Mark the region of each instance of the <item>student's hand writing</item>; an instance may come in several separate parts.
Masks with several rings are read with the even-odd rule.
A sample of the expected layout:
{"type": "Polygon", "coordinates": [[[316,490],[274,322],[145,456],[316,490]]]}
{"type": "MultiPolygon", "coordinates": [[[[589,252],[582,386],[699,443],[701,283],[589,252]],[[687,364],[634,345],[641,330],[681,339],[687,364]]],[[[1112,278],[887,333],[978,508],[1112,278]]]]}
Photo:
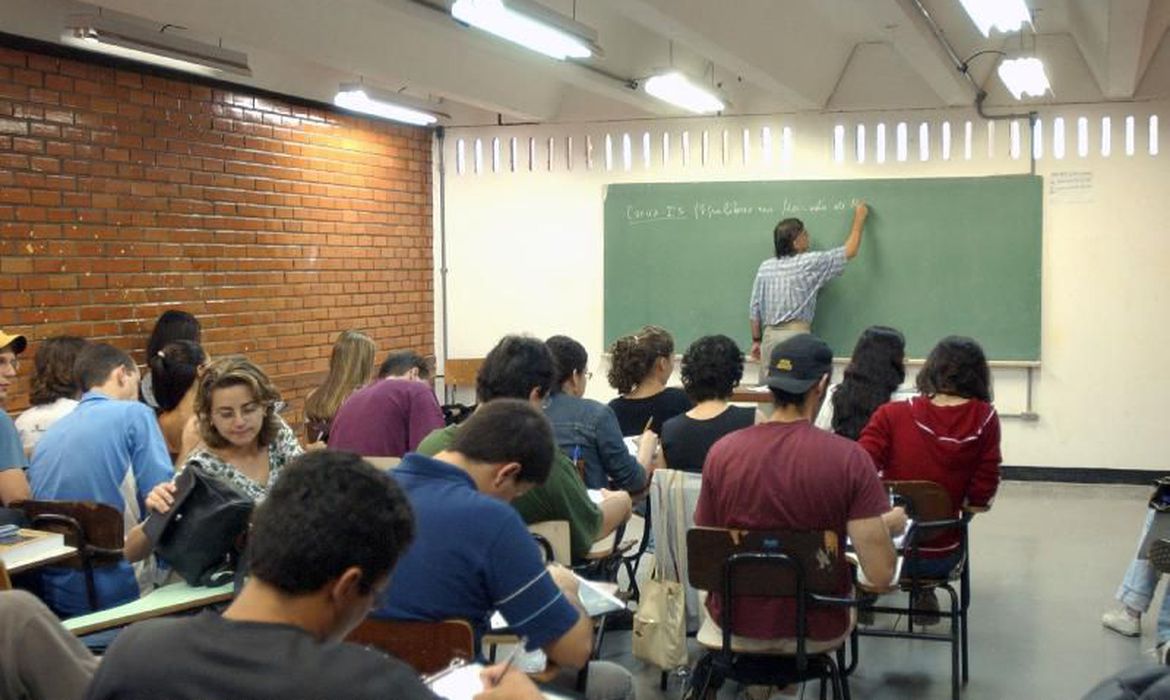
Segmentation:
{"type": "Polygon", "coordinates": [[[172,482],[165,482],[159,484],[151,490],[145,500],[145,504],[149,510],[162,514],[167,513],[170,509],[174,502],[174,495],[176,488],[172,482]]]}
{"type": "Polygon", "coordinates": [[[505,664],[498,664],[484,669],[481,673],[481,677],[484,687],[484,691],[474,696],[474,700],[542,700],[543,697],[535,684],[527,675],[514,666],[509,667],[505,664]]]}
{"type": "Polygon", "coordinates": [[[648,470],[654,470],[654,457],[658,447],[658,436],[651,430],[646,430],[642,434],[639,440],[638,454],[636,460],[648,470]]]}
{"type": "Polygon", "coordinates": [[[886,525],[892,537],[898,536],[904,533],[908,523],[908,519],[904,508],[900,506],[896,506],[882,516],[882,520],[886,525]]]}

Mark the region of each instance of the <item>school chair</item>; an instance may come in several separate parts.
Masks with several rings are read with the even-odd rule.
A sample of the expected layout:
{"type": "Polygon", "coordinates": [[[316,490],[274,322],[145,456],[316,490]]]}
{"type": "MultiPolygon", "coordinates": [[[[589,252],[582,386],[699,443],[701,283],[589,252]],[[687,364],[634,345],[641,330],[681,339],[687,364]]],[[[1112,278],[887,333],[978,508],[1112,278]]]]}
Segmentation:
{"type": "Polygon", "coordinates": [[[956,517],[949,494],[941,485],[927,481],[886,481],[885,485],[894,497],[895,504],[903,506],[913,523],[905,535],[902,547],[903,571],[910,570],[912,575],[902,574],[897,587],[908,594],[906,606],[876,605],[869,609],[876,613],[906,616],[907,630],[862,628],[857,633],[864,636],[909,639],[944,642],[951,644],[951,695],[954,700],[959,698],[961,686],[967,683],[969,672],[968,632],[968,612],[970,604],[970,561],[968,545],[968,524],[972,514],[965,512],[956,517]],[[947,577],[931,578],[918,575],[914,562],[921,559],[920,548],[948,531],[958,533],[960,558],[956,567],[947,577]],[[915,629],[914,615],[929,612],[915,609],[913,603],[916,594],[925,590],[946,591],[949,604],[947,610],[939,610],[937,615],[950,623],[946,633],[932,633],[915,629]]]}
{"type": "Polygon", "coordinates": [[[23,510],[30,523],[29,528],[62,533],[66,544],[78,550],[75,557],[63,561],[56,565],[83,570],[88,603],[93,611],[98,609],[97,595],[94,580],[94,569],[116,563],[123,559],[124,533],[125,524],[122,513],[112,506],[95,502],[74,501],[27,500],[16,505],[23,510]]]}
{"type": "Polygon", "coordinates": [[[423,621],[404,621],[367,618],[347,636],[347,641],[383,650],[402,660],[423,675],[433,674],[447,667],[455,658],[470,660],[475,659],[474,636],[471,626],[465,620],[423,621]]]}
{"type": "Polygon", "coordinates": [[[783,686],[814,679],[820,680],[822,699],[831,686],[835,700],[849,699],[848,680],[844,671],[846,638],[830,648],[807,639],[810,609],[821,607],[849,608],[858,605],[858,600],[839,594],[841,579],[851,574],[844,557],[844,542],[839,542],[835,532],[744,531],[715,528],[691,528],[687,534],[688,578],[694,587],[722,596],[725,612],[733,609],[737,597],[790,598],[794,606],[795,647],[791,652],[751,650],[736,646],[733,614],[723,615],[720,643],[698,637],[707,650],[694,666],[684,700],[703,700],[714,695],[726,680],[736,680],[742,684],[783,686]]]}
{"type": "Polygon", "coordinates": [[[369,463],[373,466],[381,471],[386,471],[396,467],[403,460],[399,457],[371,456],[363,456],[363,460],[369,463]]]}
{"type": "Polygon", "coordinates": [[[566,566],[571,566],[571,542],[569,521],[564,520],[556,520],[530,524],[528,528],[545,555],[545,563],[554,562],[566,566]]]}
{"type": "Polygon", "coordinates": [[[12,590],[12,583],[5,565],[3,561],[0,561],[0,591],[8,590],[12,590]]]}

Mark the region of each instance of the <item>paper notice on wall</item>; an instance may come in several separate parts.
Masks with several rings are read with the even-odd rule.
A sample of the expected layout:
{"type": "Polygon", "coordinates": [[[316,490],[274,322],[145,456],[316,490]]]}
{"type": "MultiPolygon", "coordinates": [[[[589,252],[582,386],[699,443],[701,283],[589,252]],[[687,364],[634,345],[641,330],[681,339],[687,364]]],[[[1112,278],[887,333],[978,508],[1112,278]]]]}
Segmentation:
{"type": "Polygon", "coordinates": [[[1094,201],[1093,174],[1088,171],[1062,171],[1052,173],[1047,181],[1049,200],[1053,203],[1090,203],[1094,201]]]}

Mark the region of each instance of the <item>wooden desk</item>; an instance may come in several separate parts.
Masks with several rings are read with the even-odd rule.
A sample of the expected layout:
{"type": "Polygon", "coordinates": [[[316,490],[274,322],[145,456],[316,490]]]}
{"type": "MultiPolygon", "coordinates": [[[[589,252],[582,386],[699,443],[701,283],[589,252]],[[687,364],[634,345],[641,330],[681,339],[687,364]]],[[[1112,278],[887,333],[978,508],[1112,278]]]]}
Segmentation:
{"type": "Polygon", "coordinates": [[[233,594],[233,584],[229,583],[215,588],[193,587],[182,581],[161,587],[137,600],[123,605],[63,621],[64,627],[78,636],[103,630],[127,625],[137,621],[163,616],[183,611],[195,609],[230,600],[233,594]]]}
{"type": "Polygon", "coordinates": [[[63,545],[48,551],[42,552],[33,557],[19,559],[11,566],[7,567],[8,574],[17,574],[64,560],[74,556],[78,550],[74,547],[63,545]]]}

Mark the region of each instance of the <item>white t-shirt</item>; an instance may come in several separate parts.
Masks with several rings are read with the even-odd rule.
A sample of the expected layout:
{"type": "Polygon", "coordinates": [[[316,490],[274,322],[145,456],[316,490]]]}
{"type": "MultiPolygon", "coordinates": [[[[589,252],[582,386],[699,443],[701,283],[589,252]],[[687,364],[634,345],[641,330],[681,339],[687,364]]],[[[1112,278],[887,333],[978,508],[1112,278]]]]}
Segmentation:
{"type": "MultiPolygon", "coordinates": [[[[832,431],[832,421],[834,414],[832,399],[841,383],[834,383],[827,389],[825,398],[815,421],[815,426],[827,431],[832,431]]],[[[912,386],[904,386],[897,388],[890,397],[889,402],[904,400],[917,395],[916,389],[912,386]]]]}
{"type": "Polygon", "coordinates": [[[73,411],[79,403],[76,399],[60,398],[53,402],[31,407],[22,413],[14,422],[26,454],[30,454],[37,443],[48,428],[58,420],[73,411]]]}

